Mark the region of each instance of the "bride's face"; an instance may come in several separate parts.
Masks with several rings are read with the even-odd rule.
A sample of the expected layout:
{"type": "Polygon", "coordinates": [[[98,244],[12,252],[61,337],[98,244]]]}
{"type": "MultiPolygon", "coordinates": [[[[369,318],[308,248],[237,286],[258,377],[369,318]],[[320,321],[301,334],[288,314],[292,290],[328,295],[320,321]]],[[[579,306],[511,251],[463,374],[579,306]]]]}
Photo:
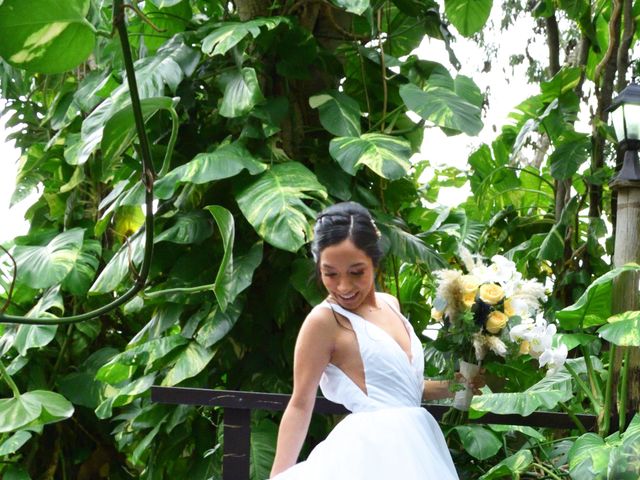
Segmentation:
{"type": "Polygon", "coordinates": [[[329,293],[341,307],[351,310],[355,310],[369,297],[374,294],[374,286],[375,270],[372,260],[366,253],[355,246],[351,240],[347,239],[339,243],[325,248],[320,254],[319,265],[322,282],[329,293]]]}

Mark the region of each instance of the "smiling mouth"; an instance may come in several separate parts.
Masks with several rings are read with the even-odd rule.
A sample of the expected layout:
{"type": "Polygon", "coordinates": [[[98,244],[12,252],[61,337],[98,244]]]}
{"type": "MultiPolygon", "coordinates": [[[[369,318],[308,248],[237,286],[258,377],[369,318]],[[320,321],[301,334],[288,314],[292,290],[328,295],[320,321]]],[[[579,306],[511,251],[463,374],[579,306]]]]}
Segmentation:
{"type": "Polygon", "coordinates": [[[338,296],[341,300],[346,301],[350,301],[352,300],[357,296],[357,292],[349,295],[342,295],[338,294],[338,296]]]}

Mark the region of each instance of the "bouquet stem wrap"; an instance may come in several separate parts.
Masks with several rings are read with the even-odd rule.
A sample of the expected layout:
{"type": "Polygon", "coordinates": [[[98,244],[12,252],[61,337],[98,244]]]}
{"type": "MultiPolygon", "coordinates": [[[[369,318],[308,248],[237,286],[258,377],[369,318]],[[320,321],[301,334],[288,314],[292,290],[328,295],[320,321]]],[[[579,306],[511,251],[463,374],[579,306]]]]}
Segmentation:
{"type": "Polygon", "coordinates": [[[453,407],[462,411],[468,411],[470,406],[471,401],[474,394],[468,383],[472,379],[478,375],[480,370],[480,364],[475,364],[460,360],[459,363],[459,371],[464,379],[464,390],[456,391],[453,403],[453,407]]]}

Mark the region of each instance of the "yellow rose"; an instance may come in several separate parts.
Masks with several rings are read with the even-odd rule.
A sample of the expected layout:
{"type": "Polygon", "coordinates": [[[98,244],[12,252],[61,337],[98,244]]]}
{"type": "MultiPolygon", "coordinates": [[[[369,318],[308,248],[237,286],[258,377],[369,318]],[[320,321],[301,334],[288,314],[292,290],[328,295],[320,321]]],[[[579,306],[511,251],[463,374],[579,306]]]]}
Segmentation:
{"type": "Polygon", "coordinates": [[[504,293],[503,288],[496,284],[483,284],[479,290],[479,295],[481,300],[490,305],[494,305],[501,301],[504,297],[504,293]]]}
{"type": "Polygon", "coordinates": [[[443,317],[443,312],[434,308],[432,308],[431,311],[431,315],[434,320],[438,321],[442,321],[443,317]]]}
{"type": "Polygon", "coordinates": [[[528,354],[530,350],[530,345],[529,341],[524,340],[520,345],[519,353],[523,355],[526,354],[528,354]]]}
{"type": "Polygon", "coordinates": [[[459,282],[461,288],[464,293],[468,293],[472,292],[475,294],[481,282],[476,276],[472,275],[464,275],[460,277],[459,282]]]}
{"type": "Polygon", "coordinates": [[[513,308],[511,299],[506,299],[503,306],[504,313],[509,317],[511,317],[515,315],[516,314],[514,309],[513,308]]]}
{"type": "Polygon", "coordinates": [[[472,292],[467,292],[463,293],[462,301],[466,308],[471,308],[475,302],[476,296],[476,292],[474,291],[470,291],[472,292]]]}
{"type": "Polygon", "coordinates": [[[507,325],[508,317],[504,313],[497,311],[492,311],[489,315],[485,326],[486,330],[493,334],[497,334],[507,325]]]}

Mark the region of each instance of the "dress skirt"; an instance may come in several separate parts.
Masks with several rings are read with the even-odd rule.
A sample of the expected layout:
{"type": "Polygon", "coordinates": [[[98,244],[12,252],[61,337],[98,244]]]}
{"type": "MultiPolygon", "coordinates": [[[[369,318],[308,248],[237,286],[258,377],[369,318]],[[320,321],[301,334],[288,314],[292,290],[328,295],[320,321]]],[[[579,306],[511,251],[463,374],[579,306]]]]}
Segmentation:
{"type": "Polygon", "coordinates": [[[335,427],[325,440],[316,446],[305,461],[297,464],[272,479],[279,480],[459,480],[440,427],[431,415],[421,407],[398,407],[349,414],[335,427]]]}

